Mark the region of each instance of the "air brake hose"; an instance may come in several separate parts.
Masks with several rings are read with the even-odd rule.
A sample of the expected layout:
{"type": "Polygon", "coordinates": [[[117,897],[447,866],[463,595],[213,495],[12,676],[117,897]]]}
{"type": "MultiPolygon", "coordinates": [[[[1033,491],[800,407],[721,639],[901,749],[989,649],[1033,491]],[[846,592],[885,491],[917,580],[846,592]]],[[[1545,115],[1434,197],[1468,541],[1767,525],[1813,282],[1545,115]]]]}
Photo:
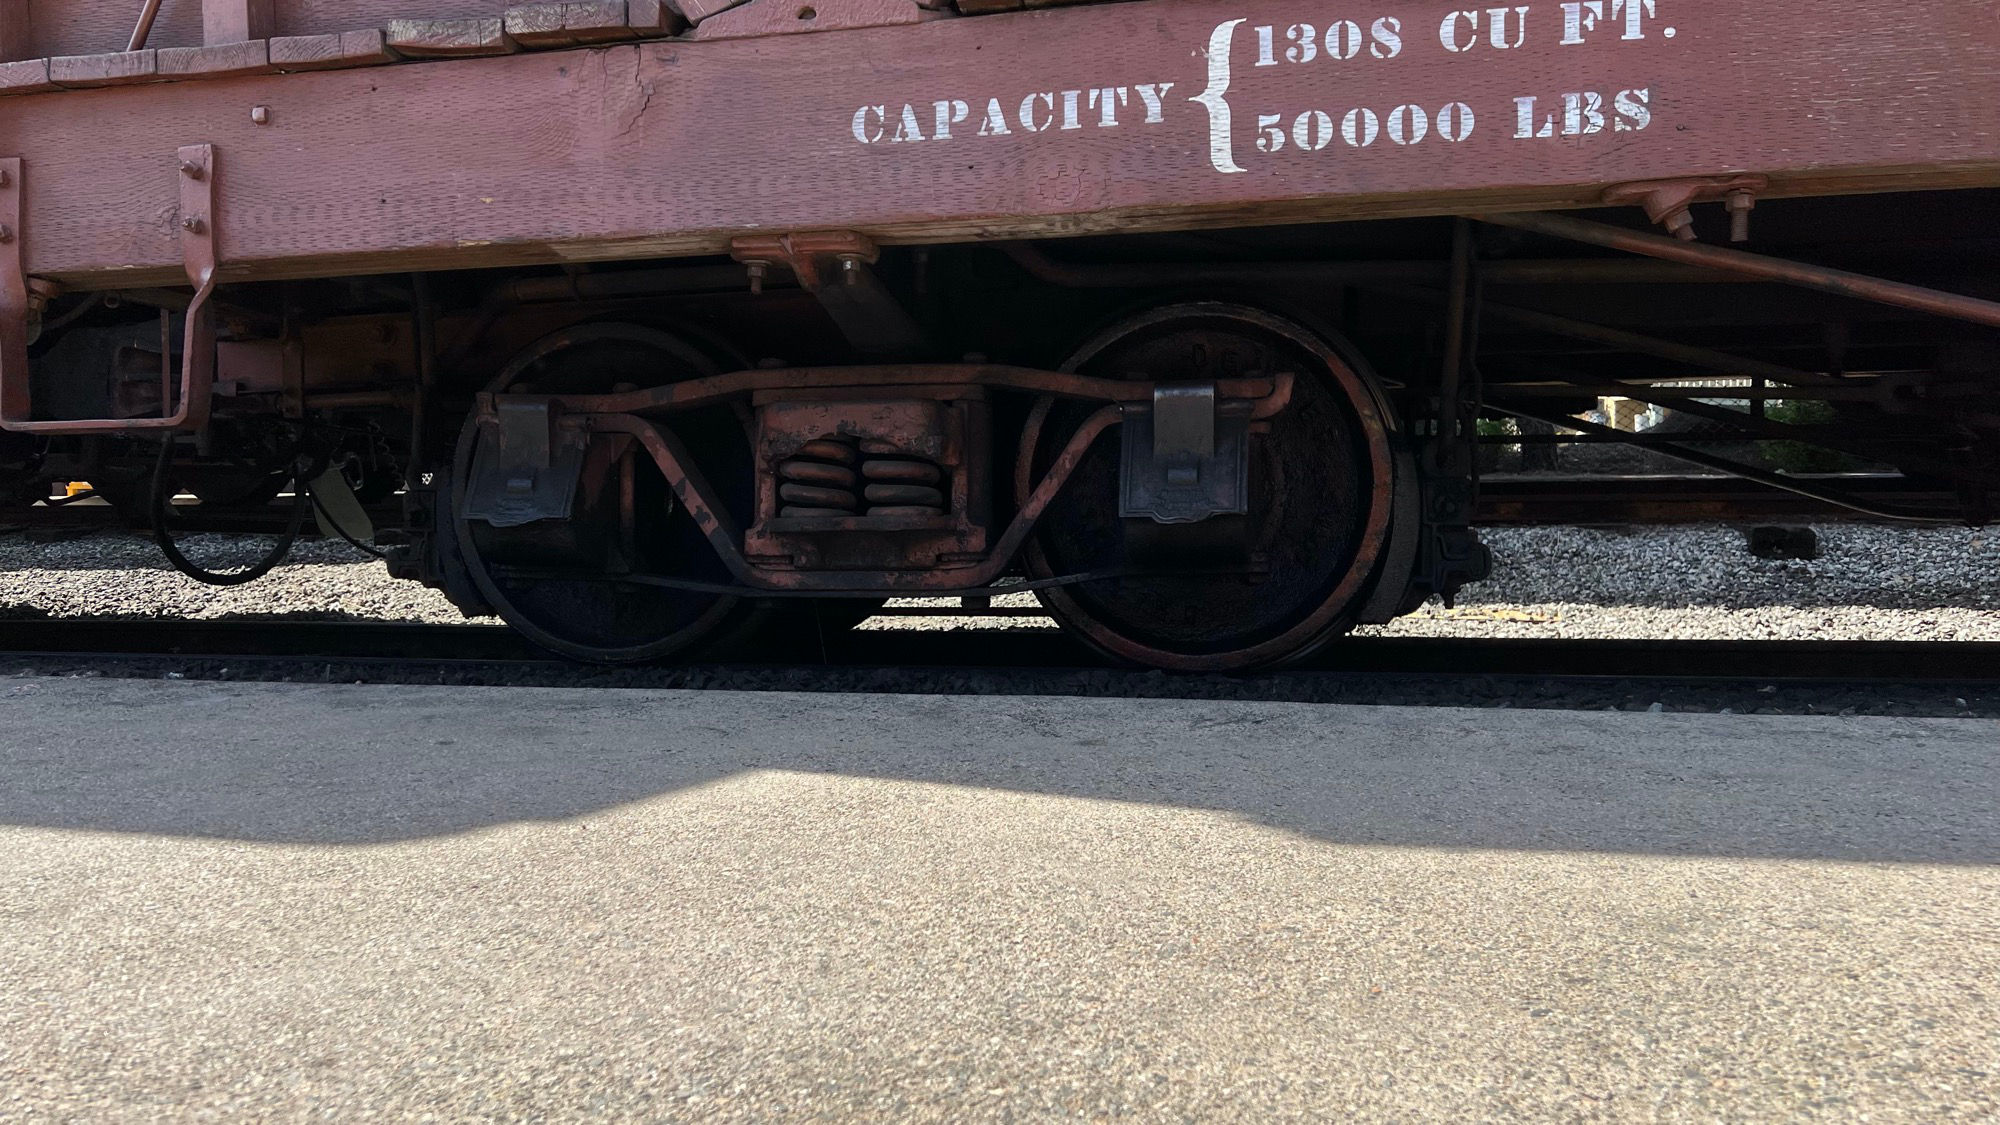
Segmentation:
{"type": "MultiPolygon", "coordinates": [[[[206,570],[188,559],[180,550],[167,526],[166,518],[174,491],[169,482],[174,443],[170,435],[163,442],[153,476],[150,512],[154,539],[172,566],[185,576],[208,585],[223,587],[243,585],[267,574],[287,557],[297,538],[311,502],[309,488],[304,482],[295,484],[294,502],[286,528],[270,552],[249,569],[224,573],[206,570]]],[[[312,478],[303,475],[298,478],[301,482],[312,478]]]]}

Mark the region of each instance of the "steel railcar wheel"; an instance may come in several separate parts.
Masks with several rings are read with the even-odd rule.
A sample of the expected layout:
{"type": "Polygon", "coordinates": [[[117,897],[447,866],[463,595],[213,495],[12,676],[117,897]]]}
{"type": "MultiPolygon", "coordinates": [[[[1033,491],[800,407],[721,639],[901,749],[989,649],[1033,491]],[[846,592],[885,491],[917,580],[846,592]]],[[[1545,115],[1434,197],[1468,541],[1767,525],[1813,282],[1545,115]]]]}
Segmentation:
{"type": "MultiPolygon", "coordinates": [[[[1061,624],[1108,654],[1136,663],[1186,670],[1234,670],[1295,660],[1349,628],[1377,573],[1391,520],[1394,492],[1389,416],[1373,383],[1328,341],[1295,323],[1253,308],[1222,303],[1191,303],[1158,309],[1113,327],[1077,351],[1065,369],[1096,376],[1191,382],[1290,370],[1299,377],[1291,405],[1250,437],[1250,514],[1214,517],[1196,524],[1168,525],[1119,517],[1120,438],[1115,428],[1099,439],[1061,497],[1043,519],[1025,557],[1033,579],[1110,572],[1126,576],[1046,589],[1040,599],[1061,624]]],[[[1050,401],[1036,409],[1023,433],[1016,489],[1024,494],[1090,410],[1086,404],[1050,401]]]]}
{"type": "MultiPolygon", "coordinates": [[[[463,516],[465,485],[481,434],[471,420],[460,438],[454,473],[457,510],[452,518],[470,576],[482,596],[507,623],[544,648],[573,658],[603,663],[640,662],[679,654],[744,623],[756,608],[735,597],[617,581],[620,573],[667,574],[706,583],[728,583],[732,579],[649,457],[636,450],[616,457],[614,437],[595,437],[577,490],[573,518],[502,529],[463,516]],[[635,518],[628,524],[621,512],[628,471],[635,518]],[[546,577],[551,572],[578,575],[575,579],[546,577]]],[[[598,324],[567,330],[543,340],[509,365],[488,387],[518,393],[596,393],[623,385],[652,386],[719,373],[721,366],[709,352],[673,335],[636,325],[598,324]]],[[[727,407],[677,413],[670,424],[741,520],[749,511],[749,447],[741,422],[727,407]]]]}

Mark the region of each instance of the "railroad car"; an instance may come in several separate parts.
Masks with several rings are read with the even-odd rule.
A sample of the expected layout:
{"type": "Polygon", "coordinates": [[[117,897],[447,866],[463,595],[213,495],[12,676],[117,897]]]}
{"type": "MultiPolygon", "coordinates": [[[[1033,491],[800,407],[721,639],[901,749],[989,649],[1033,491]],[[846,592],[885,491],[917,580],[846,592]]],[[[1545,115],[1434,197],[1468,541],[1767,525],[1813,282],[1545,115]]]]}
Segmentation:
{"type": "Polygon", "coordinates": [[[788,610],[857,620],[887,598],[1033,592],[1063,626],[1113,658],[1178,669],[1232,670],[1293,660],[1358,623],[1383,622],[1484,576],[1492,564],[1475,531],[1480,441],[1634,442],[1702,467],[1890,518],[1985,521],[2000,474],[2000,3],[1989,0],[1743,4],[1732,0],[1539,0],[1493,7],[1431,2],[901,0],[10,0],[0,23],[0,478],[17,507],[76,479],[151,523],[179,566],[209,581],[243,581],[267,566],[208,571],[177,548],[177,529],[246,505],[347,512],[400,496],[399,517],[374,529],[395,570],[568,656],[608,662],[677,657],[788,610]],[[1919,501],[1893,503],[1742,455],[1768,442],[1803,442],[1898,478],[1919,501]],[[1587,416],[1605,395],[1665,406],[1700,425],[1639,436],[1587,416]]]}

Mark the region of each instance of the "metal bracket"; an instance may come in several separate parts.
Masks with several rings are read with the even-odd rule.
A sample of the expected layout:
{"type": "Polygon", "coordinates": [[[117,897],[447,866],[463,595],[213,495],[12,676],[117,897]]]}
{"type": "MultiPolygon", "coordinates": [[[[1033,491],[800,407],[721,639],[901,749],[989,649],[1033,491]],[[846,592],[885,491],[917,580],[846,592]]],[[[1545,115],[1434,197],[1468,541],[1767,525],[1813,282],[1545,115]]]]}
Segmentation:
{"type": "Polygon", "coordinates": [[[206,143],[179,149],[181,245],[186,273],[197,292],[186,313],[177,409],[165,413],[176,401],[172,376],[163,373],[162,416],[148,418],[33,420],[32,385],[27,353],[27,329],[32,289],[24,267],[23,167],[20,158],[0,159],[0,430],[28,433],[105,433],[198,430],[207,424],[216,369],[215,325],[210,303],[217,281],[216,219],[214,201],[215,151],[206,143]]]}
{"type": "Polygon", "coordinates": [[[771,266],[780,264],[791,270],[802,288],[814,295],[857,352],[876,357],[913,356],[929,350],[922,328],[869,267],[879,259],[880,250],[869,237],[851,230],[737,237],[731,244],[732,257],[745,265],[753,293],[759,292],[771,266]]]}
{"type": "Polygon", "coordinates": [[[1690,208],[1698,202],[1724,201],[1731,216],[1731,242],[1743,242],[1749,239],[1749,214],[1754,208],[1757,194],[1770,186],[1767,176],[1741,175],[1694,177],[1613,185],[1603,191],[1602,200],[1607,206],[1638,205],[1643,207],[1649,218],[1683,241],[1697,240],[1690,208]]]}
{"type": "Polygon", "coordinates": [[[480,411],[483,434],[476,452],[464,501],[463,515],[504,529],[547,519],[566,519],[571,515],[588,443],[585,433],[559,426],[557,405],[547,397],[482,396],[480,411]]]}
{"type": "Polygon", "coordinates": [[[1226,415],[1220,410],[1215,383],[1161,383],[1154,388],[1150,411],[1130,414],[1122,427],[1120,518],[1148,517],[1159,523],[1192,523],[1215,516],[1248,513],[1248,413],[1226,415]]]}
{"type": "Polygon", "coordinates": [[[755,292],[771,265],[781,265],[793,271],[803,289],[816,293],[827,283],[823,270],[830,265],[845,275],[879,260],[879,247],[866,236],[852,230],[774,235],[752,235],[736,237],[731,244],[731,256],[746,266],[755,292]]]}
{"type": "MultiPolygon", "coordinates": [[[[1159,384],[1153,392],[1153,453],[1156,460],[1162,462],[1186,462],[1186,472],[1194,473],[1197,461],[1211,456],[1215,451],[1217,391],[1213,382],[1207,383],[1159,384]]],[[[1181,479],[1176,477],[1176,470],[1168,470],[1169,484],[1194,484],[1198,478],[1191,475],[1181,479]]]]}

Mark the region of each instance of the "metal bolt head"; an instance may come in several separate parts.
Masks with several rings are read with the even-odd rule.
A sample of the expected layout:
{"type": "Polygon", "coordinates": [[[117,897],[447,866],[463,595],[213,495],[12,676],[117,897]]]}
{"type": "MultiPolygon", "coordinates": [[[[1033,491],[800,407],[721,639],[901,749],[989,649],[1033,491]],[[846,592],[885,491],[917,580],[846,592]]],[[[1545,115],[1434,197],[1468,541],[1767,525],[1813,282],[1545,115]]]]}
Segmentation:
{"type": "Polygon", "coordinates": [[[270,117],[269,107],[262,105],[257,105],[252,108],[250,115],[253,122],[258,125],[265,125],[269,123],[270,117]]]}
{"type": "Polygon", "coordinates": [[[754,295],[762,294],[763,290],[763,285],[768,269],[768,263],[760,260],[749,260],[744,263],[749,281],[750,292],[754,295]]]}
{"type": "Polygon", "coordinates": [[[188,216],[182,220],[182,228],[190,233],[200,234],[207,228],[205,223],[199,216],[188,216]]]}
{"type": "Polygon", "coordinates": [[[188,160],[181,163],[180,168],[181,172],[190,179],[199,181],[205,176],[205,170],[199,162],[188,160]]]}
{"type": "Polygon", "coordinates": [[[1731,217],[1731,241],[1741,243],[1749,240],[1750,222],[1750,213],[1756,206],[1755,194],[1747,190],[1737,190],[1729,193],[1726,198],[1726,207],[1731,217]]]}
{"type": "Polygon", "coordinates": [[[1694,229],[1693,218],[1689,210],[1684,207],[1666,216],[1662,221],[1667,230],[1675,237],[1683,241],[1695,241],[1697,236],[1694,229]]]}

